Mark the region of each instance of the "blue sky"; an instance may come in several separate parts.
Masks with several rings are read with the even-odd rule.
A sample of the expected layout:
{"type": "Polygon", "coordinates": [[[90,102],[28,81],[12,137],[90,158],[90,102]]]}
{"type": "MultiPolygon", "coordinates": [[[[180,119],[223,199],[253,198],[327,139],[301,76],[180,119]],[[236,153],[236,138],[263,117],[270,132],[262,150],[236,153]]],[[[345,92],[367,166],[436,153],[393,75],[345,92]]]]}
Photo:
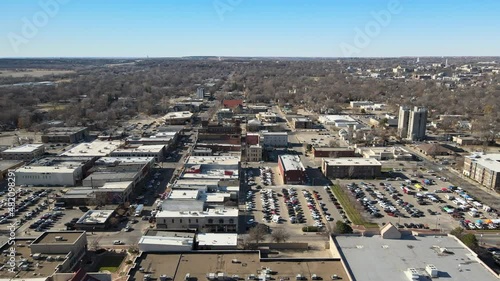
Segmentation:
{"type": "Polygon", "coordinates": [[[0,0],[0,57],[169,57],[205,55],[224,56],[288,56],[333,57],[356,56],[360,57],[494,55],[500,56],[500,0],[471,1],[453,0],[290,0],[117,0],[0,0]],[[390,20],[382,20],[375,15],[389,15],[390,20]]]}

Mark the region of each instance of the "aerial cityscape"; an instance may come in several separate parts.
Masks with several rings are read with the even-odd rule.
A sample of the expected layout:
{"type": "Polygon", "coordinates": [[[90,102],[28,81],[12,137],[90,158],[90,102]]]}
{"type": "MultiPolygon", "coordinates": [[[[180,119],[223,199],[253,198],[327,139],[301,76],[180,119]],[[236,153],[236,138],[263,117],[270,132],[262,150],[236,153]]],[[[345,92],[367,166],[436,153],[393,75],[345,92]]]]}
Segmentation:
{"type": "Polygon", "coordinates": [[[124,1],[41,0],[1,2],[0,77],[0,211],[0,280],[29,281],[279,281],[342,280],[357,281],[442,280],[481,281],[500,280],[500,28],[498,20],[499,1],[372,1],[220,0],[124,1]]]}

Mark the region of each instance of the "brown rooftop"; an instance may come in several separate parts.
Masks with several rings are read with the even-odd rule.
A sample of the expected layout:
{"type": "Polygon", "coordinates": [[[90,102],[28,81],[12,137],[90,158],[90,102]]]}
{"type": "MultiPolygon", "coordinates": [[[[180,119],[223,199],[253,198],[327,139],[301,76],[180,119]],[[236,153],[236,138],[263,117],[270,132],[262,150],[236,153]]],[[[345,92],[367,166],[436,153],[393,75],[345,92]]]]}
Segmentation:
{"type": "Polygon", "coordinates": [[[81,235],[85,235],[84,232],[80,231],[73,231],[69,232],[45,232],[34,241],[33,244],[74,244],[78,239],[81,235]],[[59,237],[63,237],[60,240],[59,237]]]}
{"type": "Polygon", "coordinates": [[[252,274],[258,276],[261,272],[263,268],[269,268],[273,273],[273,279],[295,280],[296,275],[300,274],[308,280],[312,280],[312,275],[315,274],[325,280],[329,280],[331,275],[336,274],[344,280],[348,280],[348,276],[343,267],[340,260],[306,261],[308,260],[272,261],[260,261],[258,253],[189,253],[185,254],[145,254],[142,258],[137,261],[141,264],[138,268],[143,268],[144,272],[137,271],[131,273],[134,280],[143,280],[145,274],[150,274],[155,278],[159,278],[162,274],[173,278],[173,281],[184,281],[187,274],[194,280],[206,280],[208,273],[223,273],[228,276],[238,275],[240,279],[245,279],[252,274]]]}
{"type": "MultiPolygon", "coordinates": [[[[16,264],[24,260],[29,264],[28,270],[19,270],[15,272],[10,272],[8,263],[10,256],[0,255],[0,264],[5,267],[0,272],[0,279],[22,278],[22,279],[47,277],[54,273],[58,265],[63,263],[65,258],[64,254],[56,255],[43,255],[44,258],[39,260],[34,260],[31,254],[31,249],[28,247],[32,240],[16,239],[16,264]]],[[[0,250],[4,251],[8,251],[10,245],[7,244],[0,250]]]]}

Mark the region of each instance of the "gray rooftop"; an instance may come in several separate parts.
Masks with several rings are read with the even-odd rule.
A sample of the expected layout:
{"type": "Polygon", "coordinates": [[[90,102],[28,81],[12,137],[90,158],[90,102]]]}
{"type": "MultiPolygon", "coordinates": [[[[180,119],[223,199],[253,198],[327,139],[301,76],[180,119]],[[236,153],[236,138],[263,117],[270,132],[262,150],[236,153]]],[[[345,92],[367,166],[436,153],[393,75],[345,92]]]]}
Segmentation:
{"type": "MultiPolygon", "coordinates": [[[[353,273],[354,281],[389,280],[393,281],[402,280],[409,280],[404,273],[409,267],[425,274],[425,267],[430,264],[434,265],[439,272],[439,277],[449,280],[474,281],[479,280],[483,281],[498,280],[495,276],[484,268],[472,254],[452,237],[444,236],[406,236],[402,239],[383,239],[379,236],[368,237],[350,236],[337,236],[336,239],[340,247],[339,251],[346,261],[347,265],[353,273]],[[452,254],[444,254],[440,252],[440,248],[446,248],[452,254]]],[[[420,280],[429,280],[420,275],[420,280]]]]}

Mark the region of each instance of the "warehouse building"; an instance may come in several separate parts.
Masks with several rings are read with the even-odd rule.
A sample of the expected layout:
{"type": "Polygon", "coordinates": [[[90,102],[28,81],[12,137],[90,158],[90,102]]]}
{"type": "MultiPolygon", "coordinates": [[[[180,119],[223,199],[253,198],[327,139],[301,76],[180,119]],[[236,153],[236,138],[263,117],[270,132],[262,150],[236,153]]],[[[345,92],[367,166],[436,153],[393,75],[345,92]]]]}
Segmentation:
{"type": "Polygon", "coordinates": [[[35,159],[42,157],[45,152],[44,144],[26,144],[16,147],[10,148],[1,152],[3,160],[16,160],[28,162],[35,159]]]}
{"type": "Polygon", "coordinates": [[[301,161],[299,156],[295,155],[280,155],[278,158],[278,168],[284,184],[302,184],[306,180],[305,173],[305,169],[301,161]]]}
{"type": "Polygon", "coordinates": [[[89,134],[88,128],[84,127],[52,127],[45,131],[41,138],[43,143],[76,143],[84,140],[88,138],[89,134]]]}
{"type": "Polygon", "coordinates": [[[193,113],[192,113],[188,111],[182,111],[178,112],[171,112],[166,114],[163,118],[163,119],[167,125],[183,125],[188,123],[191,122],[192,116],[193,118],[193,113]]]}
{"type": "Polygon", "coordinates": [[[381,170],[382,164],[378,160],[371,158],[324,158],[322,162],[322,171],[324,175],[328,178],[332,179],[339,178],[373,178],[377,177],[381,175],[381,170]]]}

